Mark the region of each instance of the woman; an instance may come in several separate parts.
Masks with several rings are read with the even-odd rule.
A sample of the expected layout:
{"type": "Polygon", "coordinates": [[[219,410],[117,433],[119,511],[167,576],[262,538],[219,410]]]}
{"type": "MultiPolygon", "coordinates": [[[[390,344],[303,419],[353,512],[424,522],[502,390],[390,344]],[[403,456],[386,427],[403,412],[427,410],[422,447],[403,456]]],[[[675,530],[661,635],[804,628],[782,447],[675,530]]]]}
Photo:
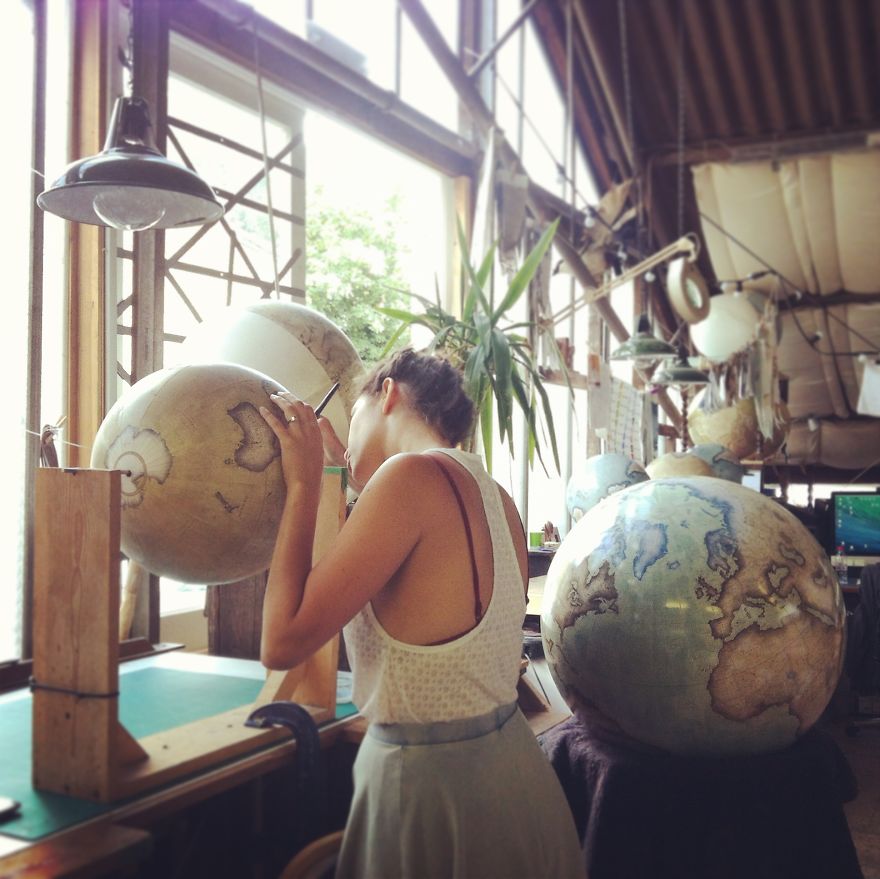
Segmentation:
{"type": "Polygon", "coordinates": [[[329,456],[340,448],[329,424],[319,425],[312,408],[288,394],[274,398],[288,422],[262,411],[280,441],[287,496],[265,596],[261,658],[269,668],[286,669],[300,663],[345,625],[346,645],[354,672],[354,702],[371,724],[354,763],[355,791],[336,876],[369,879],[452,877],[583,877],[583,861],[570,811],[553,773],[516,705],[527,575],[527,555],[522,526],[511,498],[488,476],[477,456],[453,448],[468,434],[475,414],[456,370],[442,359],[405,350],[374,369],[352,411],[347,460],[353,483],[365,486],[337,540],[313,569],[311,552],[326,436],[329,456]]]}

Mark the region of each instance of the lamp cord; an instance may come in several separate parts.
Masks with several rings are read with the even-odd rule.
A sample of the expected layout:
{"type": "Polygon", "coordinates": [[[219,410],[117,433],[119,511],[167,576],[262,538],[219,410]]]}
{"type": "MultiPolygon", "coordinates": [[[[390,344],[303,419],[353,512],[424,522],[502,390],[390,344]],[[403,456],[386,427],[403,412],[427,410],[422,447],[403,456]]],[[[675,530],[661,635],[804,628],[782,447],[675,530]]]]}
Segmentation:
{"type": "Polygon", "coordinates": [[[678,3],[678,24],[677,91],[677,111],[678,115],[677,124],[677,234],[680,239],[684,234],[684,193],[685,165],[684,156],[686,132],[685,92],[684,17],[681,0],[678,3]]]}
{"type": "Polygon", "coordinates": [[[254,52],[254,62],[257,86],[258,105],[260,120],[264,174],[266,185],[267,209],[269,221],[272,262],[273,285],[276,299],[280,299],[275,220],[273,207],[267,135],[267,119],[265,110],[263,80],[260,62],[259,43],[256,11],[252,11],[251,17],[254,52]]]}

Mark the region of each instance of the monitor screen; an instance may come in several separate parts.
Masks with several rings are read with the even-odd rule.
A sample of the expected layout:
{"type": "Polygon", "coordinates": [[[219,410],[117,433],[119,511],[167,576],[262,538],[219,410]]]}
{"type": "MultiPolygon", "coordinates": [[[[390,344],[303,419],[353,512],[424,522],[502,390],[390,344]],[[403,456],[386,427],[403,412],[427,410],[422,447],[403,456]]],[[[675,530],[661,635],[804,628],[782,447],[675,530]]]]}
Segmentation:
{"type": "Polygon", "coordinates": [[[834,533],[834,547],[843,547],[844,554],[859,556],[880,556],[880,494],[863,492],[833,492],[832,496],[834,533]]]}

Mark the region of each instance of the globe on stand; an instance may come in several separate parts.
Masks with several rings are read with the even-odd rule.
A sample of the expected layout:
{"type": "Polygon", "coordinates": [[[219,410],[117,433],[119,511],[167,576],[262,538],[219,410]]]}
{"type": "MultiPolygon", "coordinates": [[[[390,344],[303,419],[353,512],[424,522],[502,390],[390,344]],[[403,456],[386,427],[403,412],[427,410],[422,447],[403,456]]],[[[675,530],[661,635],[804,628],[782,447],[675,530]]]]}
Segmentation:
{"type": "Polygon", "coordinates": [[[582,468],[570,477],[566,491],[566,506],[573,520],[577,521],[590,509],[602,499],[615,492],[634,484],[647,480],[649,476],[641,464],[620,453],[605,453],[587,458],[582,468]]]}
{"type": "Polygon", "coordinates": [[[673,753],[715,755],[771,752],[786,747],[810,729],[828,705],[842,667],[845,610],[836,578],[826,555],[806,528],[787,510],[758,492],[714,477],[656,478],[619,491],[592,508],[571,530],[558,549],[547,576],[542,617],[542,638],[553,677],[570,706],[589,725],[673,753]]]}
{"type": "Polygon", "coordinates": [[[238,581],[268,568],[286,494],[277,439],[259,412],[261,405],[281,415],[268,396],[285,388],[254,370],[230,363],[186,366],[160,370],[135,383],[111,408],[97,432],[90,463],[94,468],[122,470],[121,550],[152,573],[189,583],[212,584],[238,581]]]}
{"type": "Polygon", "coordinates": [[[254,369],[274,379],[298,397],[315,406],[335,381],[340,383],[339,390],[322,414],[330,421],[343,444],[347,444],[348,426],[352,406],[358,392],[363,366],[353,344],[337,325],[319,312],[301,304],[265,299],[243,306],[226,308],[208,318],[191,332],[180,347],[179,357],[182,363],[194,364],[227,361],[254,369]]]}

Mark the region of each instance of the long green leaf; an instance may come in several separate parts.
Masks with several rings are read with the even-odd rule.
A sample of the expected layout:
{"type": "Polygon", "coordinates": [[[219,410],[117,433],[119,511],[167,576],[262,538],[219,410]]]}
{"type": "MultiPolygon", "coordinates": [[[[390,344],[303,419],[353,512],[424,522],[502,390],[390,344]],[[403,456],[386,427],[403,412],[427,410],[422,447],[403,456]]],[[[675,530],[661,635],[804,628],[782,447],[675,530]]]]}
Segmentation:
{"type": "Polygon", "coordinates": [[[535,411],[532,398],[527,392],[522,379],[515,369],[511,376],[514,393],[526,420],[529,452],[529,463],[533,466],[535,449],[537,449],[540,457],[540,450],[538,437],[535,411]]]}
{"type": "Polygon", "coordinates": [[[557,473],[561,472],[559,457],[551,407],[548,395],[541,381],[535,381],[533,385],[541,399],[544,411],[545,421],[550,439],[557,473]]]}
{"type": "Polygon", "coordinates": [[[512,434],[511,375],[513,364],[508,340],[503,332],[497,328],[493,328],[491,334],[491,342],[494,373],[494,391],[498,405],[498,417],[502,442],[506,433],[512,434]]]}
{"type": "Polygon", "coordinates": [[[411,325],[410,323],[401,323],[391,336],[381,352],[381,356],[383,358],[391,352],[399,339],[403,334],[411,325]]]}
{"type": "Polygon", "coordinates": [[[486,465],[487,471],[491,474],[492,470],[493,448],[493,429],[492,418],[493,396],[490,390],[487,388],[484,394],[481,406],[479,410],[480,414],[480,425],[486,465]]]}
{"type": "Polygon", "coordinates": [[[504,297],[493,315],[493,322],[513,306],[522,294],[538,269],[544,256],[552,241],[559,223],[558,217],[544,232],[536,245],[527,256],[519,270],[512,280],[504,297]]]}
{"type": "Polygon", "coordinates": [[[482,342],[478,342],[468,356],[464,369],[464,379],[465,391],[477,407],[482,403],[483,380],[486,374],[484,367],[485,353],[482,342]]]}

